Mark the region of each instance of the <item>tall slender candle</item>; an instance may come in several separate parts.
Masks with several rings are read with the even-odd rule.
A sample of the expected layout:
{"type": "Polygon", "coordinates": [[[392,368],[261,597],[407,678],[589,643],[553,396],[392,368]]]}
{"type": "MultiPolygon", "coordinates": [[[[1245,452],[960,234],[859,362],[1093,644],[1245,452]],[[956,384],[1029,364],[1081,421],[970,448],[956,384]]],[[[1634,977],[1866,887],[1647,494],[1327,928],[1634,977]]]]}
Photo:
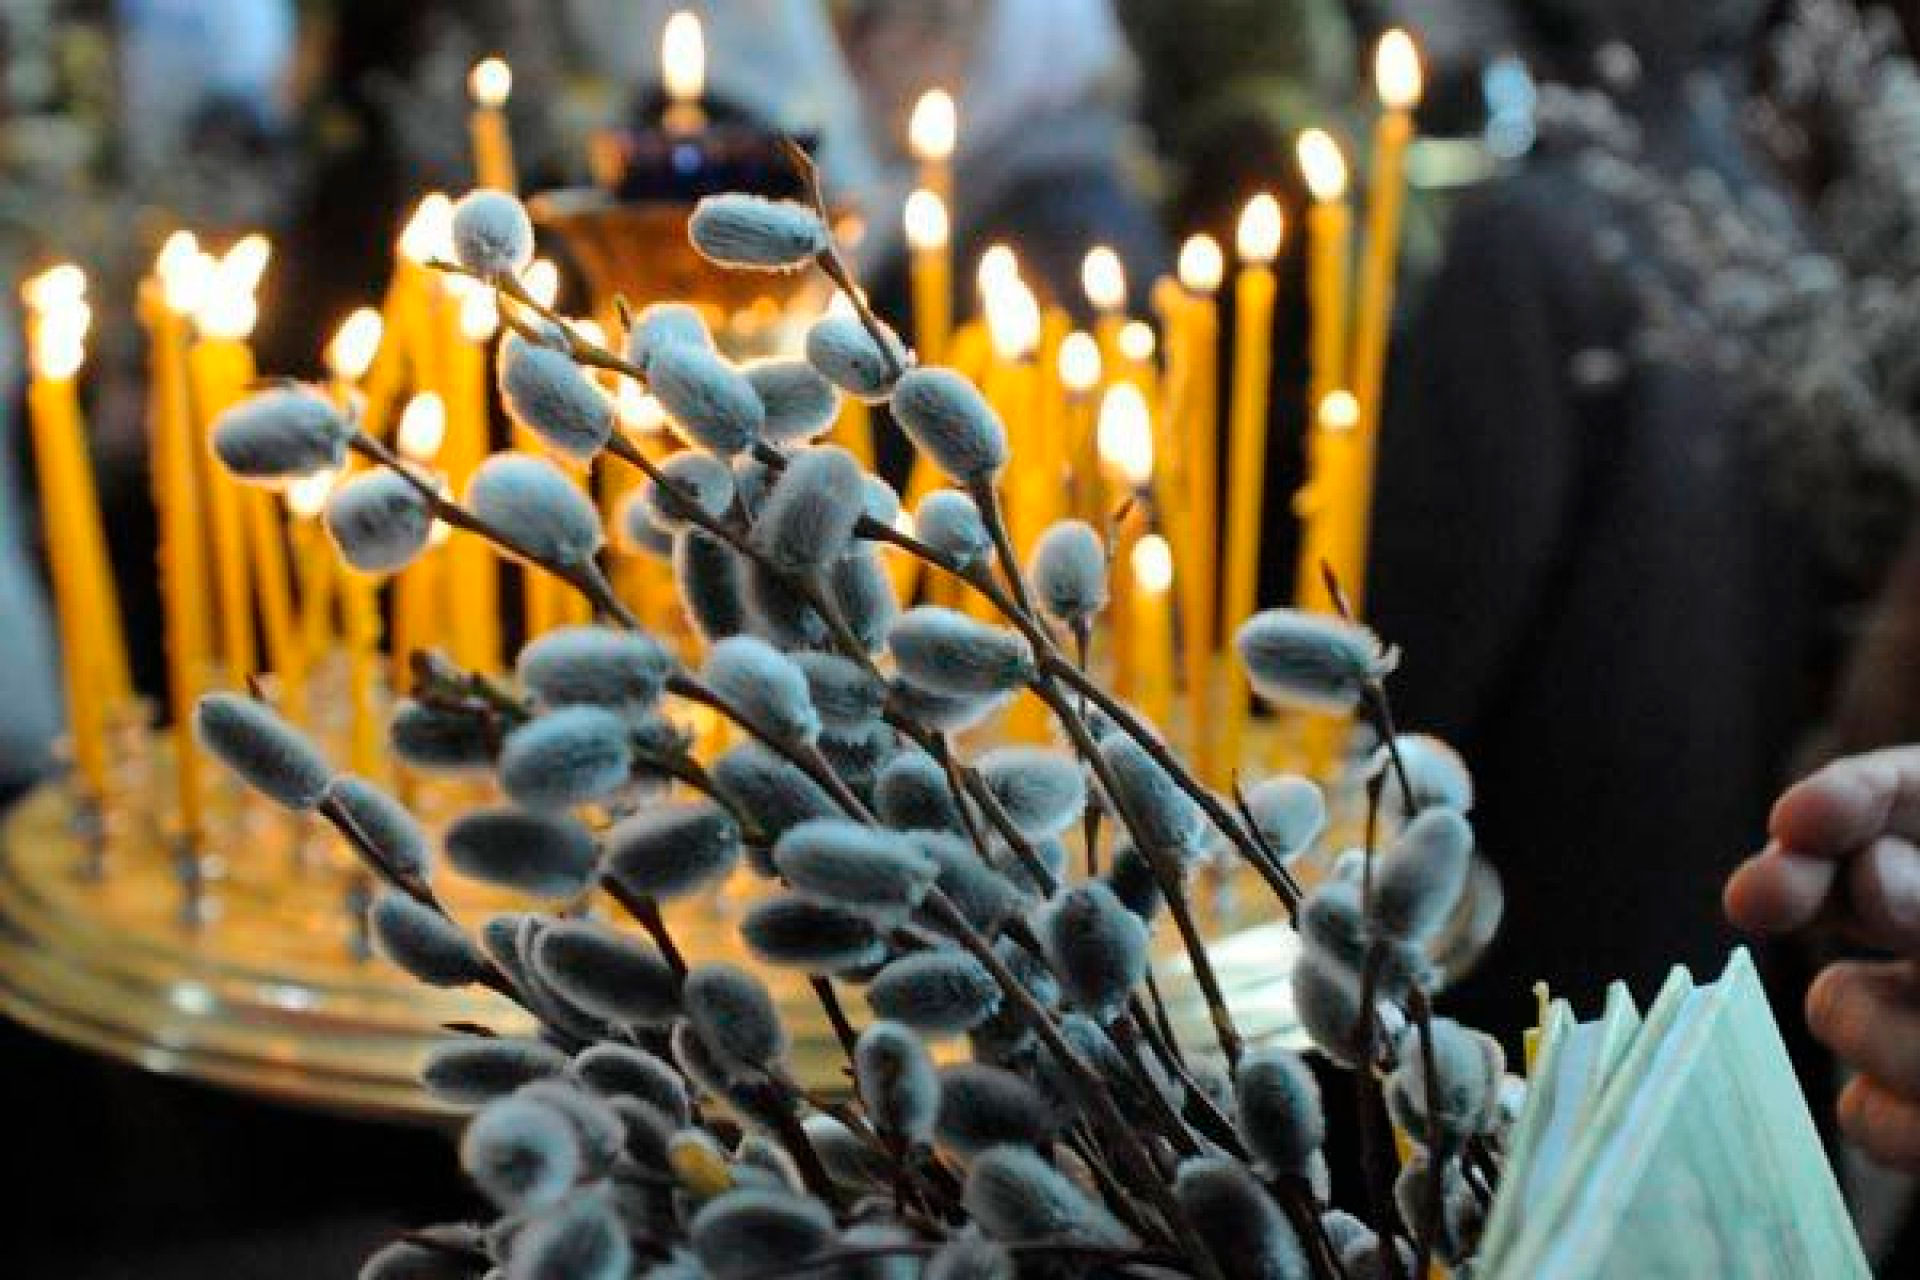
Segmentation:
{"type": "Polygon", "coordinates": [[[210,264],[188,233],[179,233],[167,241],[156,263],[155,277],[141,288],[141,310],[151,338],[154,413],[152,482],[160,527],[159,552],[177,811],[181,839],[188,850],[196,850],[205,831],[200,752],[192,734],[193,710],[202,690],[203,666],[211,651],[206,562],[202,523],[198,440],[191,411],[187,364],[188,318],[201,304],[210,264]]]}
{"type": "MultiPolygon", "coordinates": [[[[1217,543],[1219,526],[1218,471],[1218,309],[1216,296],[1224,276],[1224,254],[1212,236],[1194,235],[1183,244],[1178,263],[1179,282],[1187,296],[1180,310],[1179,345],[1186,372],[1184,393],[1177,405],[1178,421],[1171,425],[1185,486],[1186,545],[1181,576],[1187,640],[1184,658],[1190,710],[1196,726],[1211,725],[1214,707],[1215,631],[1219,608],[1217,543]]],[[[1194,746],[1203,776],[1218,784],[1219,738],[1210,728],[1195,733],[1194,746]]]]}
{"type": "MultiPolygon", "coordinates": [[[[1339,481],[1354,474],[1360,406],[1351,392],[1337,389],[1319,402],[1308,448],[1310,479],[1297,498],[1297,509],[1303,521],[1300,591],[1307,607],[1333,609],[1321,572],[1323,564],[1340,576],[1345,573],[1338,559],[1337,521],[1343,508],[1329,498],[1329,492],[1339,481]]],[[[1348,721],[1344,716],[1314,713],[1304,719],[1304,747],[1308,772],[1316,778],[1330,778],[1344,749],[1348,721]]]]}
{"type": "Polygon", "coordinates": [[[514,157],[505,109],[513,84],[510,66],[500,57],[489,57],[475,64],[469,73],[468,86],[474,106],[469,122],[477,186],[511,192],[517,189],[514,157]]]}
{"type": "MultiPolygon", "coordinates": [[[[413,653],[432,648],[437,640],[437,620],[444,605],[438,593],[441,571],[438,552],[426,551],[398,574],[394,581],[392,613],[393,625],[389,648],[391,660],[390,685],[397,690],[408,687],[408,665],[413,653]]],[[[445,405],[438,392],[418,392],[404,408],[397,430],[397,448],[403,457],[423,469],[432,469],[447,437],[448,418],[445,405]]]]}
{"type": "Polygon", "coordinates": [[[989,367],[984,393],[1007,427],[1014,456],[1022,460],[1007,477],[1009,517],[1017,547],[1024,553],[1048,522],[1059,498],[1055,467],[1055,441],[1048,440],[1041,417],[1041,377],[1035,359],[1041,337],[1042,318],[1036,297],[1015,270],[1005,274],[990,271],[981,281],[983,308],[994,351],[994,361],[989,367]]]}
{"type": "Polygon", "coordinates": [[[1406,155],[1413,136],[1413,111],[1422,95],[1423,77],[1417,49],[1405,32],[1395,29],[1383,35],[1376,54],[1375,77],[1383,109],[1376,126],[1370,184],[1366,239],[1356,317],[1351,387],[1359,401],[1360,417],[1356,430],[1356,474],[1350,482],[1353,501],[1342,524],[1337,550],[1342,584],[1356,609],[1363,603],[1366,550],[1371,513],[1372,480],[1383,401],[1388,341],[1392,320],[1406,188],[1406,155]]]}
{"type": "MultiPolygon", "coordinates": [[[[1218,621],[1223,637],[1254,611],[1257,601],[1262,517],[1264,509],[1273,316],[1276,287],[1272,264],[1280,249],[1284,228],[1280,205],[1270,194],[1256,195],[1244,208],[1237,228],[1236,246],[1241,263],[1235,286],[1235,332],[1229,436],[1227,544],[1223,609],[1218,621]]],[[[1227,678],[1224,758],[1228,771],[1241,768],[1250,697],[1245,675],[1238,661],[1223,662],[1227,678]]]]}
{"type": "Polygon", "coordinates": [[[923,188],[910,193],[903,210],[904,230],[911,255],[911,272],[916,345],[923,362],[943,361],[952,329],[950,220],[946,203],[936,192],[923,188]]]}
{"type": "Polygon", "coordinates": [[[333,623],[333,609],[336,596],[334,554],[319,520],[327,498],[339,476],[331,470],[302,477],[290,485],[285,496],[291,520],[296,569],[301,597],[301,623],[303,640],[312,659],[309,665],[309,709],[315,705],[311,695],[312,683],[325,656],[331,651],[339,634],[333,623]]]}
{"type": "Polygon", "coordinates": [[[1073,331],[1060,342],[1056,359],[1056,373],[1064,399],[1063,437],[1072,469],[1072,508],[1075,514],[1099,527],[1108,514],[1100,475],[1094,413],[1104,365],[1098,342],[1087,332],[1073,331]]]}
{"type": "MultiPolygon", "coordinates": [[[[500,322],[492,291],[466,281],[470,287],[454,290],[442,306],[451,306],[457,313],[443,347],[442,379],[436,390],[444,407],[444,442],[437,459],[453,491],[460,494],[491,450],[489,355],[500,322]]],[[[467,533],[451,541],[439,572],[440,616],[459,620],[459,627],[436,631],[428,643],[444,640],[458,663],[474,671],[498,671],[502,658],[499,592],[502,561],[487,541],[467,533]]],[[[557,275],[552,263],[541,258],[527,272],[530,288],[549,300],[557,293],[557,275]],[[556,284],[550,288],[540,277],[554,274],[556,284]]]]}
{"type": "Polygon", "coordinates": [[[1342,501],[1340,473],[1333,468],[1335,449],[1322,458],[1322,408],[1346,386],[1347,317],[1351,267],[1352,212],[1347,199],[1347,165],[1338,145],[1327,132],[1315,129],[1302,133],[1298,144],[1299,164],[1314,201],[1307,217],[1309,264],[1310,344],[1309,402],[1316,420],[1309,451],[1308,480],[1296,502],[1296,512],[1303,524],[1294,596],[1301,607],[1318,612],[1331,611],[1318,565],[1334,558],[1339,520],[1336,509],[1342,501]]]}
{"type": "Polygon", "coordinates": [[[909,148],[919,166],[918,185],[932,193],[950,207],[953,199],[952,158],[958,142],[958,112],[954,99],[945,89],[931,87],[917,99],[909,118],[908,129],[909,148]]]}
{"type": "Polygon", "coordinates": [[[1095,314],[1094,336],[1098,344],[1106,379],[1110,381],[1122,374],[1124,364],[1119,348],[1119,336],[1126,321],[1128,291],[1124,265],[1111,247],[1099,245],[1089,250],[1082,263],[1081,272],[1082,290],[1095,314]]]}
{"type": "MultiPolygon", "coordinates": [[[[1103,489],[1108,503],[1116,509],[1124,498],[1137,507],[1154,508],[1149,489],[1154,479],[1154,443],[1150,409],[1145,395],[1129,381],[1112,383],[1101,398],[1096,429],[1096,450],[1103,473],[1103,489]]],[[[1113,582],[1114,680],[1116,693],[1126,698],[1134,695],[1140,659],[1127,601],[1135,589],[1128,575],[1116,573],[1113,582]]],[[[1129,530],[1139,529],[1144,521],[1136,514],[1116,526],[1113,552],[1116,563],[1125,564],[1129,549],[1129,530]]]]}
{"type": "Polygon", "coordinates": [[[1139,673],[1133,697],[1151,724],[1164,726],[1170,717],[1172,696],[1173,628],[1170,600],[1174,579],[1174,560],[1169,542],[1158,533],[1147,533],[1134,542],[1126,561],[1131,589],[1126,626],[1131,633],[1139,673]]]}

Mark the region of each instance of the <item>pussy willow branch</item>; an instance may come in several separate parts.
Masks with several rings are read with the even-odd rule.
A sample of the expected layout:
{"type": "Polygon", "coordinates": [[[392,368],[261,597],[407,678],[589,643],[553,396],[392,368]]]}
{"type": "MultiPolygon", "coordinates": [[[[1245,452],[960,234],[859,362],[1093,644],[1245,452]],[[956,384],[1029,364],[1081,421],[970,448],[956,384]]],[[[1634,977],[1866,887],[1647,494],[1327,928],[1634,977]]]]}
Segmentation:
{"type": "Polygon", "coordinates": [[[770,734],[723,696],[696,678],[682,671],[668,676],[667,691],[685,700],[707,706],[761,742],[804,773],[831,796],[849,817],[872,826],[876,820],[865,805],[846,785],[814,747],[801,748],[770,734]]]}
{"type": "Polygon", "coordinates": [[[892,379],[905,372],[886,327],[872,310],[854,275],[842,256],[832,234],[832,221],[817,165],[804,147],[789,136],[779,139],[785,156],[805,184],[810,202],[827,233],[827,246],[816,258],[817,265],[848,301],[862,326],[873,340],[892,379]]]}

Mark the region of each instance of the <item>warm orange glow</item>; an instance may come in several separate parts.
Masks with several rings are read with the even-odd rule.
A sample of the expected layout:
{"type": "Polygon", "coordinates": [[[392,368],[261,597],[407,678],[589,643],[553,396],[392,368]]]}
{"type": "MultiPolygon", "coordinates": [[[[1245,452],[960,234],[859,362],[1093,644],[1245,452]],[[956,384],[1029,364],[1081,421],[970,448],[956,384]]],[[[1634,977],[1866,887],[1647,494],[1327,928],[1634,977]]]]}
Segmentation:
{"type": "Polygon", "coordinates": [[[490,289],[476,288],[460,294],[458,322],[461,336],[469,342],[480,343],[489,340],[499,327],[499,311],[496,298],[490,289]]]}
{"type": "Polygon", "coordinates": [[[29,355],[34,374],[45,379],[62,380],[74,377],[85,360],[85,339],[91,325],[91,309],[85,300],[87,281],[84,272],[74,264],[60,264],[22,283],[22,297],[34,313],[33,342],[29,355]]]}
{"type": "Polygon", "coordinates": [[[288,508],[293,515],[302,519],[310,519],[320,514],[339,477],[335,470],[327,470],[299,477],[293,480],[285,489],[285,498],[288,508]]]}
{"type": "Polygon", "coordinates": [[[1131,565],[1135,580],[1142,590],[1151,594],[1165,593],[1171,587],[1174,575],[1174,562],[1170,547],[1166,539],[1158,533],[1150,533],[1143,536],[1135,543],[1130,556],[1131,565]]]}
{"type": "Polygon", "coordinates": [[[43,312],[82,301],[86,295],[87,279],[85,273],[78,265],[71,263],[60,263],[25,281],[22,286],[22,296],[28,306],[43,312]]]}
{"type": "Polygon", "coordinates": [[[704,31],[698,15],[683,10],[675,13],[668,19],[662,31],[661,50],[662,81],[669,100],[678,105],[697,105],[704,95],[706,82],[706,52],[704,31]]]}
{"type": "Polygon", "coordinates": [[[990,339],[997,355],[1003,360],[1017,360],[1029,357],[1038,345],[1041,335],[1041,313],[1036,297],[1016,273],[982,280],[982,303],[990,339]]]}
{"type": "Polygon", "coordinates": [[[383,337],[384,323],[380,312],[370,307],[362,307],[351,313],[341,324],[327,345],[325,356],[327,365],[333,377],[342,381],[356,381],[365,376],[375,357],[383,337]]]}
{"type": "Polygon", "coordinates": [[[1279,204],[1273,195],[1264,192],[1254,196],[1243,209],[1236,230],[1236,249],[1242,261],[1257,265],[1269,265],[1278,255],[1284,235],[1284,218],[1279,204]]]}
{"type": "Polygon", "coordinates": [[[1153,359],[1157,346],[1157,338],[1151,326],[1143,321],[1131,321],[1122,327],[1117,337],[1117,348],[1124,358],[1134,363],[1143,364],[1153,359]]]}
{"type": "Polygon", "coordinates": [[[1340,390],[1329,393],[1321,402],[1318,414],[1319,421],[1322,427],[1334,430],[1351,430],[1357,425],[1360,415],[1360,407],[1357,397],[1350,391],[1340,390]]]}
{"type": "Polygon", "coordinates": [[[1083,260],[1081,278],[1083,290],[1089,302],[1099,311],[1112,312],[1122,309],[1126,304],[1128,292],[1124,268],[1115,250],[1101,244],[1091,249],[1083,260]]]}
{"type": "Polygon", "coordinates": [[[1305,181],[1314,199],[1320,202],[1337,201],[1345,195],[1348,182],[1348,170],[1344,155],[1336,141],[1324,129],[1307,129],[1299,136],[1296,146],[1298,161],[1305,181]]]}
{"type": "Polygon", "coordinates": [[[1137,386],[1122,381],[1110,387],[1103,398],[1097,427],[1096,446],[1102,461],[1121,475],[1130,486],[1143,487],[1151,478],[1154,464],[1154,452],[1150,411],[1145,396],[1137,386]]]}
{"type": "Polygon", "coordinates": [[[1384,34],[1377,48],[1375,62],[1375,83],[1382,104],[1392,110],[1409,110],[1418,104],[1423,92],[1423,74],[1418,51],[1411,38],[1404,30],[1394,28],[1384,34]]]}
{"type": "Polygon", "coordinates": [[[512,90],[512,72],[507,62],[500,57],[489,57],[473,65],[468,78],[469,92],[475,104],[483,108],[498,109],[505,105],[512,90]]]}
{"type": "Polygon", "coordinates": [[[1220,287],[1224,274],[1224,256],[1218,242],[1211,235],[1197,234],[1188,238],[1182,245],[1178,259],[1178,276],[1182,285],[1189,290],[1198,293],[1213,293],[1220,287]]]}
{"type": "Polygon", "coordinates": [[[179,315],[191,314],[201,306],[212,272],[213,261],[202,252],[193,233],[184,230],[176,232],[167,239],[156,259],[155,274],[160,282],[163,300],[168,309],[179,315]]]}
{"type": "Polygon", "coordinates": [[[918,251],[936,251],[946,248],[950,239],[950,218],[945,204],[937,194],[928,190],[920,189],[911,193],[905,203],[903,213],[905,235],[910,247],[918,251]]]}
{"type": "Polygon", "coordinates": [[[943,89],[935,88],[924,92],[916,103],[910,116],[908,132],[909,147],[916,159],[940,161],[950,158],[957,144],[958,121],[956,105],[951,95],[943,89]]]}
{"type": "Polygon", "coordinates": [[[1058,372],[1061,383],[1068,391],[1076,395],[1083,395],[1093,390],[1099,383],[1102,373],[1102,363],[1098,343],[1086,332],[1074,331],[1063,338],[1058,355],[1058,372]]]}
{"type": "Polygon", "coordinates": [[[437,456],[446,435],[446,409],[441,396],[434,392],[422,392],[412,397],[405,406],[397,428],[396,443],[402,455],[418,463],[430,463],[437,456]]]}
{"type": "Polygon", "coordinates": [[[423,197],[402,232],[399,241],[399,252],[411,261],[422,264],[436,260],[450,260],[454,257],[452,245],[452,202],[444,193],[435,191],[423,197]]]}
{"type": "Polygon", "coordinates": [[[255,292],[270,255],[270,246],[264,236],[250,235],[237,242],[215,263],[203,297],[195,314],[196,325],[204,336],[217,339],[243,340],[252,333],[258,318],[258,307],[255,292]]]}
{"type": "Polygon", "coordinates": [[[976,270],[976,282],[983,296],[989,293],[1004,281],[1019,279],[1019,267],[1017,258],[1011,248],[1004,244],[996,244],[989,247],[982,255],[976,270]]]}
{"type": "Polygon", "coordinates": [[[644,391],[639,384],[629,379],[622,378],[619,383],[615,398],[616,411],[623,425],[632,430],[645,433],[657,432],[666,426],[666,413],[656,398],[644,391]]]}

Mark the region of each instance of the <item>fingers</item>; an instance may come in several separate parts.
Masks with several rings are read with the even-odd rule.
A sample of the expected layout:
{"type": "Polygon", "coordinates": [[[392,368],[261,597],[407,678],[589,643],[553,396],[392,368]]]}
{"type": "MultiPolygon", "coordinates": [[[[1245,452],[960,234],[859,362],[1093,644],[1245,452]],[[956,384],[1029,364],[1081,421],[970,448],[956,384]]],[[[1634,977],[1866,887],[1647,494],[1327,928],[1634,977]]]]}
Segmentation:
{"type": "Polygon", "coordinates": [[[1860,1077],[1849,1082],[1840,1095],[1838,1113],[1842,1131],[1874,1161],[1887,1167],[1912,1173],[1920,1173],[1920,1104],[1888,1092],[1868,1078],[1860,1077]]]}
{"type": "Polygon", "coordinates": [[[1920,955],[1920,850],[1904,839],[1884,838],[1873,841],[1862,854],[1846,865],[1847,903],[1840,922],[1864,944],[1906,955],[1920,955]]]}
{"type": "Polygon", "coordinates": [[[1829,765],[1787,791],[1774,806],[1769,831],[1777,843],[1794,852],[1815,857],[1841,858],[1858,851],[1882,835],[1898,835],[1911,840],[1920,839],[1920,747],[1902,747],[1849,758],[1829,765]]]}
{"type": "Polygon", "coordinates": [[[1871,1079],[1879,1090],[1920,1104],[1920,978],[1911,964],[1902,962],[1886,964],[1842,963],[1824,970],[1808,991],[1806,1013],[1810,1029],[1841,1061],[1871,1079]]]}
{"type": "Polygon", "coordinates": [[[1747,860],[1730,876],[1723,893],[1724,908],[1730,920],[1741,929],[1760,934],[1778,934],[1796,931],[1814,922],[1826,902],[1836,878],[1839,864],[1831,860],[1812,858],[1782,850],[1776,845],[1747,860]]]}

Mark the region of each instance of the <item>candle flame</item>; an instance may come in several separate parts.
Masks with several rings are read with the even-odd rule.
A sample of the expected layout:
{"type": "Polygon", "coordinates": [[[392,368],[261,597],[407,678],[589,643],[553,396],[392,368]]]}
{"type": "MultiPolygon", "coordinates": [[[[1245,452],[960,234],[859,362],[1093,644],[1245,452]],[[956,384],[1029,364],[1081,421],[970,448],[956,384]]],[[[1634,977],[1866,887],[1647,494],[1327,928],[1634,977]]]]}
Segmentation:
{"type": "Polygon", "coordinates": [[[704,31],[698,15],[682,10],[671,15],[663,27],[661,45],[662,80],[669,99],[678,105],[697,105],[704,95],[706,78],[706,53],[704,31]]]}
{"type": "Polygon", "coordinates": [[[87,287],[87,278],[84,271],[74,263],[60,263],[23,282],[22,295],[27,305],[38,311],[49,311],[83,301],[87,287]]]}
{"type": "Polygon", "coordinates": [[[255,293],[270,256],[270,245],[265,237],[257,234],[242,238],[213,264],[203,297],[195,314],[196,324],[207,337],[242,341],[252,333],[258,318],[258,306],[255,293]]]}
{"type": "Polygon", "coordinates": [[[1133,487],[1143,487],[1151,478],[1154,465],[1154,450],[1150,411],[1144,394],[1133,383],[1119,382],[1110,387],[1103,398],[1096,434],[1096,448],[1103,462],[1116,471],[1133,487]]]}
{"type": "Polygon", "coordinates": [[[1360,407],[1357,397],[1351,392],[1344,389],[1328,393],[1322,400],[1317,414],[1322,427],[1333,430],[1350,430],[1357,426],[1360,416],[1360,407]]]}
{"type": "Polygon", "coordinates": [[[407,458],[423,464],[432,462],[440,450],[446,434],[446,413],[444,401],[438,393],[429,391],[415,394],[404,407],[397,429],[396,440],[399,451],[407,458]]]}
{"type": "Polygon", "coordinates": [[[1218,289],[1224,276],[1224,258],[1220,245],[1212,236],[1203,233],[1190,236],[1183,244],[1179,253],[1177,270],[1181,284],[1192,292],[1210,294],[1218,289]]]}
{"type": "Polygon", "coordinates": [[[423,264],[438,259],[452,259],[452,202],[443,192],[434,191],[423,197],[402,232],[399,241],[399,252],[412,262],[423,264]]]}
{"type": "Polygon", "coordinates": [[[666,417],[664,409],[656,398],[643,390],[639,384],[629,379],[620,379],[615,399],[616,412],[625,426],[637,432],[648,433],[657,432],[666,426],[666,417]]]}
{"type": "Polygon", "coordinates": [[[525,269],[521,281],[529,295],[544,307],[552,308],[558,299],[560,287],[559,269],[551,259],[537,258],[525,269]]]}
{"type": "Polygon", "coordinates": [[[472,343],[484,343],[494,335],[499,325],[499,309],[495,296],[490,289],[476,288],[460,294],[458,325],[463,338],[472,343]]]}
{"type": "Polygon", "coordinates": [[[322,511],[331,492],[339,477],[337,471],[329,469],[298,477],[291,481],[285,491],[285,500],[291,513],[299,519],[311,519],[322,511]]]}
{"type": "Polygon", "coordinates": [[[1157,339],[1153,328],[1143,321],[1131,321],[1122,327],[1117,337],[1117,347],[1121,355],[1130,362],[1143,364],[1153,359],[1157,346],[1157,339]]]}
{"type": "Polygon", "coordinates": [[[919,189],[910,194],[904,205],[903,218],[906,239],[913,249],[924,252],[944,249],[950,243],[950,221],[946,205],[937,194],[929,190],[919,189]]]}
{"type": "Polygon", "coordinates": [[[1040,308],[1033,292],[1015,273],[982,281],[983,308],[991,342],[1000,359],[1009,361],[1020,360],[1030,356],[1039,344],[1042,324],[1040,308]]]}
{"type": "Polygon", "coordinates": [[[1075,331],[1067,335],[1062,341],[1058,355],[1058,371],[1061,383],[1069,392],[1082,396],[1093,390],[1099,382],[1102,374],[1101,354],[1097,342],[1085,332],[1075,331]]]}
{"type": "Polygon", "coordinates": [[[1244,207],[1236,229],[1236,246],[1239,257],[1245,262],[1263,266],[1271,263],[1279,253],[1284,233],[1284,217],[1279,204],[1273,195],[1264,192],[1256,195],[1244,207]]]}
{"type": "Polygon", "coordinates": [[[1123,264],[1113,249],[1103,244],[1090,249],[1082,263],[1081,279],[1083,290],[1088,300],[1095,309],[1104,312],[1118,311],[1127,304],[1127,284],[1123,264]]]}
{"type": "Polygon", "coordinates": [[[944,161],[952,155],[957,143],[958,122],[956,105],[951,95],[944,89],[932,88],[923,93],[917,101],[910,115],[908,131],[909,147],[916,158],[923,161],[944,161]]]}
{"type": "Polygon", "coordinates": [[[1004,244],[993,244],[982,254],[976,272],[976,283],[983,296],[989,293],[1006,281],[1016,281],[1020,278],[1018,259],[1011,248],[1004,244]]]}
{"type": "Polygon", "coordinates": [[[79,267],[71,263],[58,265],[22,283],[22,297],[34,314],[33,340],[29,358],[34,372],[43,379],[62,380],[74,377],[85,360],[85,339],[91,325],[91,308],[85,300],[86,276],[79,267]]]}
{"type": "Polygon", "coordinates": [[[1408,111],[1419,103],[1424,89],[1423,74],[1417,47],[1406,31],[1396,28],[1386,32],[1381,39],[1376,52],[1375,65],[1376,88],[1383,105],[1391,110],[1408,111]]]}
{"type": "Polygon", "coordinates": [[[1168,541],[1159,533],[1149,533],[1141,537],[1135,544],[1130,555],[1131,566],[1136,582],[1143,591],[1152,594],[1164,593],[1171,587],[1174,575],[1174,561],[1168,541]]]}
{"type": "Polygon", "coordinates": [[[360,307],[347,316],[328,343],[325,354],[326,364],[333,377],[342,381],[356,381],[365,376],[376,355],[383,337],[384,321],[379,312],[370,307],[360,307]]]}
{"type": "Polygon", "coordinates": [[[477,106],[489,109],[498,109],[504,106],[510,95],[512,87],[512,73],[509,64],[497,55],[483,59],[470,69],[468,80],[469,93],[477,106]]]}
{"type": "Polygon", "coordinates": [[[1303,176],[1314,199],[1325,204],[1342,199],[1347,192],[1348,172],[1345,158],[1338,144],[1328,132],[1322,129],[1312,128],[1301,133],[1296,144],[1297,157],[1303,176]]]}
{"type": "Polygon", "coordinates": [[[213,270],[213,260],[200,249],[196,238],[191,232],[182,230],[170,235],[156,258],[155,274],[160,282],[164,304],[177,315],[188,315],[198,310],[204,298],[213,270]]]}

